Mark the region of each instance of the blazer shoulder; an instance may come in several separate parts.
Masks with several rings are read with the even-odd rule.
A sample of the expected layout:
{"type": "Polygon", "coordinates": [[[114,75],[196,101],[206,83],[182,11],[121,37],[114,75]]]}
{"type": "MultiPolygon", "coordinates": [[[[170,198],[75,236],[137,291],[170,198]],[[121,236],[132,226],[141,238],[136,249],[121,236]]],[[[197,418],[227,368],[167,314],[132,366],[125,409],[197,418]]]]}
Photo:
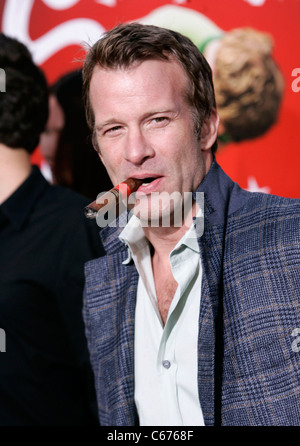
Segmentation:
{"type": "Polygon", "coordinates": [[[300,200],[260,193],[249,193],[249,199],[245,201],[244,205],[228,217],[227,224],[227,238],[236,237],[249,239],[249,237],[256,240],[260,243],[276,243],[280,240],[290,244],[291,239],[295,246],[299,246],[300,240],[300,200]]]}
{"type": "Polygon", "coordinates": [[[237,212],[232,215],[235,216],[236,214],[240,215],[252,213],[262,216],[274,215],[279,217],[284,215],[288,216],[293,215],[295,218],[300,217],[300,199],[294,198],[288,198],[274,195],[270,194],[250,192],[243,191],[247,194],[247,198],[243,207],[239,208],[237,212]]]}

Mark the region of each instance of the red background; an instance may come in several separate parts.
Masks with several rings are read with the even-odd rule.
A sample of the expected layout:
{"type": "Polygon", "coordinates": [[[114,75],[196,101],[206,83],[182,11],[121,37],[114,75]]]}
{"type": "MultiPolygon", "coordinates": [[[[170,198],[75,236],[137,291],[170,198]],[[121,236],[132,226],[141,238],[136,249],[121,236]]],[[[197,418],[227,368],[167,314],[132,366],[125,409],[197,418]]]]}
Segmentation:
{"type": "MultiPolygon", "coordinates": [[[[106,30],[121,22],[134,20],[144,16],[154,9],[165,4],[175,4],[201,12],[224,30],[245,26],[251,26],[259,30],[268,32],[273,36],[275,44],[274,56],[282,71],[285,79],[285,92],[278,122],[266,135],[255,140],[226,146],[217,156],[218,161],[228,174],[243,187],[248,188],[249,177],[254,177],[259,187],[268,187],[271,193],[291,197],[300,197],[300,158],[298,138],[300,92],[293,91],[292,84],[296,78],[292,76],[292,71],[300,66],[300,35],[299,30],[300,0],[265,0],[261,6],[252,6],[250,0],[189,0],[166,1],[152,0],[147,1],[135,0],[111,0],[110,4],[100,0],[80,0],[72,7],[62,10],[56,10],[49,7],[41,0],[34,0],[31,11],[28,29],[30,38],[34,41],[58,25],[68,20],[83,17],[98,21],[106,30]]],[[[56,53],[41,65],[49,82],[56,80],[60,75],[79,66],[73,59],[82,55],[79,45],[70,45],[56,53]]],[[[0,29],[3,30],[3,9],[11,0],[0,0],[0,29]]],[[[33,156],[33,162],[40,162],[40,154],[38,149],[33,156]]],[[[9,34],[14,35],[15,30],[10,30],[9,34]]],[[[23,3],[32,0],[18,0],[23,3]]]]}

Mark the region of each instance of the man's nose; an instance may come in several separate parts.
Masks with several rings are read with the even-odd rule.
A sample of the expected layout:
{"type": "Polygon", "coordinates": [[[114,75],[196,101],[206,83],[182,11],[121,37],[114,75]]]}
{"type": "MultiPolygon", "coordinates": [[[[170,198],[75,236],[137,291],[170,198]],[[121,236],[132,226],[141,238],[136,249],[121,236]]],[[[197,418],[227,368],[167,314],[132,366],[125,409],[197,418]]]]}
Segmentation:
{"type": "Polygon", "coordinates": [[[135,165],[141,165],[146,159],[154,156],[155,151],[150,142],[146,137],[140,128],[136,128],[128,131],[127,139],[126,141],[125,156],[126,160],[135,165]]]}

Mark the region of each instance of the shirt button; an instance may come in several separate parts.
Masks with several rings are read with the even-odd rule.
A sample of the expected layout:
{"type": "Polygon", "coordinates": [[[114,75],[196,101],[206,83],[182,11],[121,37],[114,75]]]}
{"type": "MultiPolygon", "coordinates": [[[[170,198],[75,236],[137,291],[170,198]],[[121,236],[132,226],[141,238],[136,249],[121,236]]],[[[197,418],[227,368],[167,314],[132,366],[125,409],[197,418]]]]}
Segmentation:
{"type": "Polygon", "coordinates": [[[161,362],[163,363],[162,364],[164,368],[168,369],[172,366],[171,365],[170,361],[166,360],[165,360],[161,362]]]}

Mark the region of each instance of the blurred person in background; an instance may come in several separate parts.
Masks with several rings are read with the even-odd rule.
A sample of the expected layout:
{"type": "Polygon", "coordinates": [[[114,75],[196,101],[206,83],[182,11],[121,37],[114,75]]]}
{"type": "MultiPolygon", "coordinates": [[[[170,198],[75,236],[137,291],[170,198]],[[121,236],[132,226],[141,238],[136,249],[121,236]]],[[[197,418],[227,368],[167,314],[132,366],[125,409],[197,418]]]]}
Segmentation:
{"type": "Polygon", "coordinates": [[[85,196],[93,199],[100,192],[108,190],[113,186],[104,167],[99,161],[98,156],[94,149],[89,137],[89,132],[85,117],[85,113],[82,98],[82,75],[81,70],[76,70],[68,73],[59,78],[50,88],[49,105],[49,116],[45,130],[41,136],[40,143],[41,151],[48,165],[42,164],[42,170],[45,174],[46,178],[56,184],[68,187],[85,196]]]}
{"type": "Polygon", "coordinates": [[[0,65],[6,73],[6,91],[0,94],[0,326],[6,337],[6,351],[1,355],[0,370],[0,426],[82,426],[98,424],[93,375],[90,366],[82,317],[82,292],[84,280],[84,262],[98,256],[101,252],[98,236],[98,228],[85,219],[82,208],[89,202],[86,198],[68,189],[50,185],[41,174],[37,166],[31,166],[30,157],[37,145],[48,118],[48,87],[43,73],[34,63],[28,49],[18,41],[0,33],[0,65]]]}

